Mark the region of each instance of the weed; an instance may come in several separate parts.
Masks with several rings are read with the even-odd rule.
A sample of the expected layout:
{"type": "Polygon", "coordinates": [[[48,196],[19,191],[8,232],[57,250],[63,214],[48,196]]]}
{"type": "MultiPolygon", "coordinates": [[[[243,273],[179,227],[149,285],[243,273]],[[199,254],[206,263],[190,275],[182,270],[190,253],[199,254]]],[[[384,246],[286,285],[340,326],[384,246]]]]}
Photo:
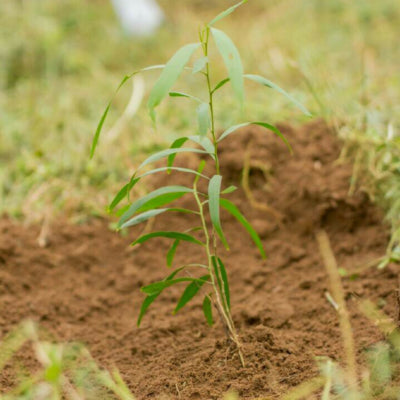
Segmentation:
{"type": "MultiPolygon", "coordinates": [[[[172,239],[173,243],[167,254],[167,264],[170,268],[176,251],[181,242],[188,242],[200,246],[204,249],[206,259],[205,263],[183,265],[176,269],[163,280],[143,287],[142,291],[147,295],[141,308],[138,320],[139,325],[148,308],[165,289],[176,284],[188,283],[175,308],[175,314],[205,288],[203,295],[203,311],[208,324],[213,325],[212,305],[216,308],[229,338],[236,346],[242,365],[244,361],[240,342],[231,313],[230,291],[227,270],[219,255],[220,242],[229,251],[229,245],[220,222],[220,209],[224,209],[234,217],[247,230],[264,259],[266,256],[261,241],[255,230],[234,204],[224,196],[234,191],[235,187],[223,187],[223,181],[218,154],[220,143],[240,128],[252,124],[258,125],[271,131],[283,140],[291,151],[289,144],[277,127],[265,122],[247,122],[229,127],[222,134],[218,135],[215,128],[214,94],[228,83],[232,86],[234,95],[242,108],[244,101],[244,80],[247,79],[277,91],[289,99],[305,113],[309,114],[305,108],[276,84],[258,75],[244,74],[240,54],[231,39],[222,31],[214,27],[216,23],[233,12],[238,7],[248,0],[243,0],[220,14],[199,30],[199,42],[188,44],[179,49],[166,64],[153,66],[142,69],[123,79],[117,90],[130,78],[140,72],[156,69],[163,69],[150,94],[147,105],[152,121],[156,122],[155,109],[167,95],[173,98],[185,98],[197,104],[196,110],[198,125],[196,135],[181,137],[175,140],[170,148],[153,154],[143,161],[130,180],[119,192],[110,205],[110,211],[114,209],[130,192],[135,185],[146,175],[177,170],[194,176],[192,187],[175,185],[161,187],[132,202],[123,212],[118,225],[120,230],[146,221],[165,212],[189,213],[198,217],[200,223],[184,232],[168,231],[156,231],[141,236],[132,243],[141,244],[153,238],[165,238],[172,239]],[[189,70],[203,80],[207,96],[206,100],[184,92],[171,91],[172,87],[184,70],[189,70]],[[200,154],[212,160],[214,173],[209,176],[202,174],[206,163],[203,159],[196,170],[172,166],[176,155],[183,152],[200,154]],[[228,72],[228,76],[217,83],[213,83],[211,77],[213,67],[209,51],[211,36],[228,72]],[[197,209],[187,209],[165,206],[189,194],[193,196],[197,209]],[[143,172],[143,168],[162,159],[167,159],[167,166],[143,172]],[[192,68],[187,66],[192,56],[200,49],[203,53],[194,63],[192,68]],[[199,180],[208,181],[208,189],[206,193],[199,190],[199,180]],[[193,268],[205,271],[198,277],[192,277],[193,268]],[[187,142],[191,142],[199,147],[182,147],[187,142]],[[202,239],[192,235],[197,231],[202,231],[202,239]],[[206,219],[208,213],[211,221],[206,219]]],[[[110,101],[101,119],[94,137],[91,154],[93,156],[104,123],[111,105],[110,101]]]]}

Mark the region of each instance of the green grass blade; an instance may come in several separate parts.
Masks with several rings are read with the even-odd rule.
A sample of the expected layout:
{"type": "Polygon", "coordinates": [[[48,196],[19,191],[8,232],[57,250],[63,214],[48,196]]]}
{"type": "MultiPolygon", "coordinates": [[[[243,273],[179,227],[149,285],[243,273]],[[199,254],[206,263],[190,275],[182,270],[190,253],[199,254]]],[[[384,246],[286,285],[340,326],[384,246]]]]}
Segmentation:
{"type": "Polygon", "coordinates": [[[103,126],[109,111],[112,103],[115,97],[123,85],[130,79],[135,75],[141,72],[149,71],[150,70],[161,69],[165,67],[165,65],[156,65],[148,67],[136,71],[129,75],[124,77],[121,81],[116,90],[112,98],[108,104],[104,112],[103,113],[98,125],[93,139],[91,148],[90,153],[90,158],[93,158],[103,126]]]}
{"type": "Polygon", "coordinates": [[[117,228],[122,229],[139,224],[146,221],[151,218],[156,216],[169,210],[168,208],[164,208],[166,209],[162,209],[150,210],[140,214],[126,222],[117,228]]]}
{"type": "Polygon", "coordinates": [[[303,104],[302,104],[291,95],[283,89],[271,81],[261,76],[252,74],[245,74],[244,77],[260,84],[267,87],[271,88],[275,90],[284,96],[307,116],[311,117],[312,115],[303,104]]]}
{"type": "Polygon", "coordinates": [[[222,141],[224,139],[231,134],[236,131],[240,128],[250,125],[257,125],[265,128],[271,131],[281,138],[288,148],[291,154],[293,152],[292,148],[289,142],[285,137],[280,131],[278,128],[273,125],[269,124],[265,122],[259,122],[255,121],[257,122],[248,122],[235,125],[229,128],[221,134],[222,135],[218,138],[218,142],[222,141]]]}
{"type": "Polygon", "coordinates": [[[196,108],[198,123],[198,132],[201,137],[205,137],[211,125],[211,121],[209,109],[209,105],[206,103],[202,103],[196,108]]]}
{"type": "Polygon", "coordinates": [[[215,28],[211,28],[212,33],[219,52],[223,59],[225,65],[227,69],[234,93],[242,106],[244,99],[243,67],[241,60],[240,55],[236,47],[230,38],[223,32],[215,28]]]}
{"type": "Polygon", "coordinates": [[[159,78],[156,82],[150,94],[147,106],[152,120],[155,121],[155,114],[154,110],[168,94],[169,91],[179,77],[194,52],[200,47],[199,43],[185,45],[177,51],[167,63],[159,78]]]}
{"type": "Polygon", "coordinates": [[[195,74],[202,71],[205,67],[209,60],[208,61],[208,57],[205,56],[198,59],[194,62],[193,67],[192,74],[195,74]]]}
{"type": "Polygon", "coordinates": [[[157,282],[151,284],[141,288],[141,291],[149,295],[153,295],[159,293],[165,289],[165,288],[169,287],[178,283],[187,282],[196,282],[202,284],[206,283],[205,282],[205,281],[201,279],[188,277],[182,277],[184,278],[180,278],[169,280],[157,282]]]}
{"type": "Polygon", "coordinates": [[[243,0],[238,3],[230,7],[216,16],[213,20],[208,23],[208,26],[212,26],[213,25],[217,22],[234,12],[236,9],[237,8],[247,2],[249,0],[243,0]]]}
{"type": "Polygon", "coordinates": [[[137,244],[141,244],[153,238],[160,237],[175,239],[181,241],[185,241],[203,246],[203,243],[194,237],[188,234],[184,233],[177,232],[171,231],[160,231],[156,232],[153,232],[142,236],[135,240],[132,244],[133,245],[137,244]]]}
{"type": "Polygon", "coordinates": [[[182,295],[178,302],[176,307],[173,313],[175,314],[187,304],[199,291],[204,284],[205,283],[210,279],[210,275],[205,275],[200,278],[201,282],[193,282],[188,285],[182,295]]]}
{"type": "Polygon", "coordinates": [[[204,298],[202,306],[203,312],[206,319],[208,325],[211,326],[214,324],[212,313],[212,305],[209,296],[206,295],[204,298]]]}
{"type": "Polygon", "coordinates": [[[226,269],[221,259],[218,256],[218,264],[221,277],[223,286],[223,294],[225,298],[227,306],[227,307],[230,311],[230,292],[228,278],[227,274],[226,269]]]}
{"type": "Polygon", "coordinates": [[[220,175],[214,175],[211,179],[209,183],[208,191],[209,201],[209,208],[211,220],[214,228],[216,232],[220,238],[226,249],[229,249],[229,246],[227,242],[221,226],[220,217],[220,194],[222,178],[220,175]]]}
{"type": "Polygon", "coordinates": [[[263,259],[267,258],[261,240],[257,233],[251,225],[239,210],[233,203],[226,199],[220,198],[220,205],[239,221],[239,223],[245,228],[256,245],[263,259]]]}
{"type": "Polygon", "coordinates": [[[180,240],[175,240],[168,251],[167,254],[166,258],[167,264],[168,267],[172,267],[173,262],[176,252],[178,245],[179,247],[180,240]]]}
{"type": "Polygon", "coordinates": [[[172,201],[181,197],[187,193],[193,192],[193,189],[182,186],[175,185],[173,186],[166,186],[155,190],[140,198],[130,205],[129,209],[123,214],[118,224],[121,225],[126,222],[129,218],[139,211],[148,211],[143,208],[147,205],[149,206],[151,205],[155,208],[167,204],[172,201]]]}

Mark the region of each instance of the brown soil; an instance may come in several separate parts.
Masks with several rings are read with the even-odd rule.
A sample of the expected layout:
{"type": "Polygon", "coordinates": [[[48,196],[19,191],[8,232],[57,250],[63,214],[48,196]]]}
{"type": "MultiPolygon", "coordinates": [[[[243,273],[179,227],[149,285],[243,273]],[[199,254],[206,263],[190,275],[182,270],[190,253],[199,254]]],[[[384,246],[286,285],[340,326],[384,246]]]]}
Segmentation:
{"type": "MultiPolygon", "coordinates": [[[[347,197],[351,170],[350,166],[336,164],[341,145],[321,121],[299,129],[281,126],[296,152],[292,157],[280,141],[265,131],[254,128],[232,136],[222,148],[221,155],[225,184],[240,184],[244,153],[250,147],[253,166],[250,170],[250,182],[255,200],[271,207],[282,215],[281,222],[267,211],[250,208],[241,188],[231,196],[259,232],[269,256],[267,262],[261,259],[244,230],[224,213],[222,221],[232,250],[222,255],[230,275],[234,319],[242,337],[247,365],[243,369],[236,355],[228,346],[220,322],[210,329],[204,322],[200,297],[175,316],[170,315],[183,288],[171,288],[155,303],[139,329],[134,324],[143,297],[138,288],[168,275],[164,259],[169,241],[155,240],[138,248],[128,247],[130,240],[109,230],[107,221],[95,220],[81,227],[54,222],[50,245],[44,249],[37,246],[38,228],[25,228],[6,219],[0,220],[0,331],[2,336],[23,318],[33,318],[61,340],[77,340],[86,343],[94,356],[104,367],[117,366],[138,399],[157,398],[162,394],[181,399],[215,399],[232,388],[244,398],[277,395],[317,374],[315,356],[327,356],[340,361],[343,357],[337,314],[323,294],[330,287],[314,235],[321,227],[327,231],[340,266],[350,270],[383,254],[388,238],[388,230],[382,223],[382,215],[363,193],[347,197]],[[265,175],[258,167],[263,164],[265,175]]],[[[345,279],[344,283],[360,358],[367,346],[381,339],[380,333],[358,310],[359,299],[368,298],[383,304],[383,310],[391,316],[395,315],[396,266],[392,265],[384,271],[370,269],[355,279],[345,279]]],[[[183,229],[191,225],[185,217],[170,214],[155,221],[156,229],[183,229]]],[[[199,250],[189,245],[178,250],[175,264],[203,257],[199,250]]],[[[12,378],[2,377],[3,391],[12,378]]],[[[135,238],[137,230],[128,232],[129,239],[135,238]]]]}

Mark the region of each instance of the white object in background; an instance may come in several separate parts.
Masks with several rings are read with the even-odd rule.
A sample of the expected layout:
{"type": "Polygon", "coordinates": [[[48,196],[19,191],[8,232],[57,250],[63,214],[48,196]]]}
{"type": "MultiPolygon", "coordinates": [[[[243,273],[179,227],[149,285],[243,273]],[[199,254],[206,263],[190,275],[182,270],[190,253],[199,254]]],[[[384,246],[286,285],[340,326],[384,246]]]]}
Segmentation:
{"type": "Polygon", "coordinates": [[[155,0],[112,0],[113,5],[124,29],[129,34],[135,36],[146,36],[155,32],[162,22],[164,18],[164,15],[161,9],[158,5],[155,0]]]}

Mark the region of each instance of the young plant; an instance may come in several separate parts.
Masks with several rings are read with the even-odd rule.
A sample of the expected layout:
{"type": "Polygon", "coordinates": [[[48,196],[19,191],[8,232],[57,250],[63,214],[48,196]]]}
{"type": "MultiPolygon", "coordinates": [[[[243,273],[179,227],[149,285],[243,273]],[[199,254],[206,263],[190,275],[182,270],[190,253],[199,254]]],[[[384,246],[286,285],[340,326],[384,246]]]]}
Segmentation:
{"type": "MultiPolygon", "coordinates": [[[[177,138],[168,149],[153,154],[142,162],[130,180],[117,194],[109,207],[110,211],[114,210],[121,201],[128,196],[135,185],[144,177],[152,174],[167,173],[174,170],[193,175],[193,183],[191,187],[175,185],[161,187],[134,201],[124,210],[118,224],[119,230],[139,224],[163,213],[175,212],[195,215],[200,220],[195,228],[189,228],[185,232],[167,231],[157,231],[146,234],[135,240],[132,244],[141,244],[153,238],[160,237],[172,240],[172,245],[167,254],[167,265],[171,267],[175,252],[181,242],[188,242],[204,249],[204,259],[197,264],[184,265],[172,271],[164,280],[146,286],[141,289],[146,295],[139,314],[138,326],[149,307],[165,289],[173,285],[187,284],[175,308],[176,313],[203,290],[203,314],[209,326],[213,324],[212,308],[215,307],[229,337],[236,346],[241,362],[244,366],[244,360],[239,339],[231,313],[230,291],[227,270],[219,255],[219,248],[221,244],[228,250],[229,246],[220,221],[220,208],[226,209],[248,232],[258,249],[262,257],[266,257],[261,241],[257,233],[235,205],[224,196],[232,192],[236,188],[232,187],[224,188],[219,159],[219,147],[222,141],[242,127],[252,124],[258,125],[271,131],[282,139],[290,149],[290,145],[277,127],[265,122],[246,122],[228,128],[219,136],[215,127],[214,94],[229,82],[240,105],[244,103],[244,79],[250,80],[277,91],[285,96],[307,114],[307,110],[280,87],[259,75],[244,74],[240,55],[232,40],[223,32],[213,27],[217,22],[230,14],[248,0],[243,0],[220,14],[199,30],[199,42],[188,44],[179,49],[165,65],[158,65],[142,69],[123,79],[117,90],[132,76],[143,71],[162,68],[162,72],[151,91],[147,105],[151,118],[155,122],[156,118],[155,109],[166,96],[184,98],[197,103],[197,134],[177,138]],[[189,70],[203,80],[207,98],[204,100],[190,94],[170,90],[184,70],[189,70]],[[209,158],[213,165],[214,173],[209,176],[203,174],[205,160],[200,161],[197,170],[173,166],[176,155],[183,152],[200,154],[209,158]],[[229,75],[217,84],[212,82],[212,63],[209,57],[209,48],[212,37],[229,75]],[[168,205],[184,196],[192,196],[196,209],[183,209],[168,205]],[[157,168],[144,172],[145,167],[166,158],[166,166],[157,168]],[[202,193],[199,189],[199,180],[208,181],[208,193],[202,193]],[[203,53],[196,60],[191,68],[187,66],[191,57],[197,52],[203,53]],[[197,277],[192,276],[195,268],[204,272],[197,277]],[[202,240],[194,235],[198,231],[202,232],[202,240]],[[192,143],[192,147],[182,147],[187,143],[192,143]],[[206,217],[209,213],[210,223],[206,217]]],[[[107,107],[99,123],[92,145],[91,155],[93,156],[101,130],[112,102],[107,107]]]]}

